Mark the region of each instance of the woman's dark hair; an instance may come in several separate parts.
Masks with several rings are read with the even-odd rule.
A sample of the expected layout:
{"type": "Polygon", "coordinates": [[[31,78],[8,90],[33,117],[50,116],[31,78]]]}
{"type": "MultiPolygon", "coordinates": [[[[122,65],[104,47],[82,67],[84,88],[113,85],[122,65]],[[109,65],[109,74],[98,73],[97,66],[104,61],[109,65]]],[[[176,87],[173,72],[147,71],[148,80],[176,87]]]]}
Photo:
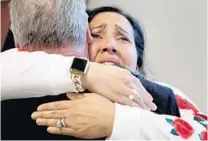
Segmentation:
{"type": "Polygon", "coordinates": [[[106,6],[107,7],[99,7],[95,9],[91,10],[87,10],[88,16],[89,16],[88,20],[89,24],[95,16],[100,13],[105,12],[114,12],[124,16],[130,23],[133,29],[134,34],[134,38],[137,52],[138,59],[137,60],[137,66],[138,64],[139,68],[141,68],[143,64],[144,45],[144,36],[142,31],[140,25],[137,20],[136,20],[131,16],[126,13],[120,9],[119,8],[106,6]]]}

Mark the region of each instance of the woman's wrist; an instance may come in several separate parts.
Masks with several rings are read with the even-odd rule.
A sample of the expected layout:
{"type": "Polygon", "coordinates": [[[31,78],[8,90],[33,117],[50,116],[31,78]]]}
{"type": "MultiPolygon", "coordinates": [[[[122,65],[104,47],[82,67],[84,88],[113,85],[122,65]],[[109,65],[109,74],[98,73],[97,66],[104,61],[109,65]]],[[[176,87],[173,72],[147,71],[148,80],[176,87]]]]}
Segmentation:
{"type": "Polygon", "coordinates": [[[89,61],[89,65],[88,69],[84,75],[83,73],[83,76],[81,78],[81,86],[86,89],[90,90],[91,89],[90,86],[90,75],[92,74],[90,74],[92,70],[92,68],[94,65],[94,63],[90,62],[89,61]]]}

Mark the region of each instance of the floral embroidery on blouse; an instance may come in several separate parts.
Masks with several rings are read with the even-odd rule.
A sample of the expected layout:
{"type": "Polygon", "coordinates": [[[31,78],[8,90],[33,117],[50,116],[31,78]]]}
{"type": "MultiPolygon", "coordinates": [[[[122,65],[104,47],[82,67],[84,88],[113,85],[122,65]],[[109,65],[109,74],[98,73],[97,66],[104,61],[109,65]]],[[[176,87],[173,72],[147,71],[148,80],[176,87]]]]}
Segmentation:
{"type": "Polygon", "coordinates": [[[194,133],[194,129],[193,128],[189,123],[182,119],[178,118],[174,119],[174,120],[166,118],[166,120],[169,124],[173,126],[173,129],[169,132],[172,134],[178,136],[180,136],[184,139],[189,139],[190,136],[194,133]]]}

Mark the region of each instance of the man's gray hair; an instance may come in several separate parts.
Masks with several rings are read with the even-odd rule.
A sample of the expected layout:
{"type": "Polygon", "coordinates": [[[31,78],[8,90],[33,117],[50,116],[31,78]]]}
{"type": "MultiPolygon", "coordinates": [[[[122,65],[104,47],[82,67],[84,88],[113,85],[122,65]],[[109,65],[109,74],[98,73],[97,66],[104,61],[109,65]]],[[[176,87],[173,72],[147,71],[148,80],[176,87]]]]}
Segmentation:
{"type": "Polygon", "coordinates": [[[57,44],[58,45],[72,44],[77,47],[83,46],[86,41],[86,37],[87,25],[88,24],[85,6],[83,0],[11,0],[10,7],[11,28],[13,32],[15,40],[19,43],[21,47],[24,47],[30,45],[40,46],[57,44]]]}

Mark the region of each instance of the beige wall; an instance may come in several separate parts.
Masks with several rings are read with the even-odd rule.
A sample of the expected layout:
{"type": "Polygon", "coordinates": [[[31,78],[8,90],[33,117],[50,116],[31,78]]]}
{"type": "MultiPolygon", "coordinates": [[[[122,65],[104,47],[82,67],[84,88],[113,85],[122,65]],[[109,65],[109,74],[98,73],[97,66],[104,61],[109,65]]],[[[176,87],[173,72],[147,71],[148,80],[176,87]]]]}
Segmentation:
{"type": "Polygon", "coordinates": [[[0,53],[1,51],[2,46],[3,48],[3,44],[6,38],[8,30],[9,30],[10,24],[9,14],[8,3],[10,2],[1,2],[1,44],[0,53]]]}
{"type": "Polygon", "coordinates": [[[177,87],[183,91],[190,99],[194,101],[199,108],[204,112],[207,111],[207,85],[206,81],[207,75],[207,64],[206,59],[207,55],[206,44],[206,5],[207,7],[206,0],[137,0],[90,0],[88,7],[92,8],[103,5],[116,5],[122,8],[131,14],[139,19],[143,25],[146,32],[147,37],[146,60],[146,66],[149,78],[150,78],[156,81],[165,82],[169,84],[177,87]]]}

